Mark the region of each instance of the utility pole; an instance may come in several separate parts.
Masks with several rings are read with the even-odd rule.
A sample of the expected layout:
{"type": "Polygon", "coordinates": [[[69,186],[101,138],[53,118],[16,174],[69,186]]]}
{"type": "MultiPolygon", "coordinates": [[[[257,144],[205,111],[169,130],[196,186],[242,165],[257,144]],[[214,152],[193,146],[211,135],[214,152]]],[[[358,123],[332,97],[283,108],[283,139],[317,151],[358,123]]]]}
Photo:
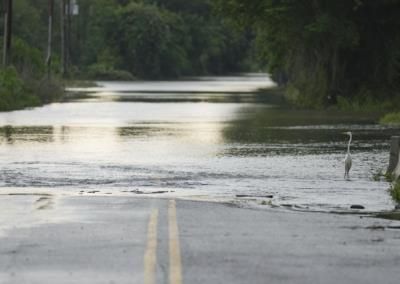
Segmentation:
{"type": "Polygon", "coordinates": [[[54,5],[54,0],[49,0],[48,3],[48,10],[49,14],[48,19],[48,35],[47,54],[46,60],[47,72],[48,80],[52,79],[51,78],[51,70],[52,50],[52,45],[53,25],[54,5]]]}
{"type": "Polygon", "coordinates": [[[71,58],[72,26],[72,16],[75,16],[79,14],[79,6],[76,0],[60,0],[60,4],[61,12],[60,10],[61,17],[60,15],[61,31],[61,52],[62,68],[61,72],[63,76],[67,75],[71,58]]]}
{"type": "Polygon", "coordinates": [[[3,0],[4,7],[5,11],[4,16],[4,33],[3,54],[3,66],[5,67],[9,65],[10,61],[11,52],[12,32],[12,13],[13,4],[12,0],[3,0]]]}

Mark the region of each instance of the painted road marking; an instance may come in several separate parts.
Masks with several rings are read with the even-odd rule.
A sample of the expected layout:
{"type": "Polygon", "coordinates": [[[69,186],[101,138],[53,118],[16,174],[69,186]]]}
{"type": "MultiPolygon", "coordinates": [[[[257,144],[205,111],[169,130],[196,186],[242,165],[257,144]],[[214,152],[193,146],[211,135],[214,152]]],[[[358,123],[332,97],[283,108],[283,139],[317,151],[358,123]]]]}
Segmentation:
{"type": "Polygon", "coordinates": [[[176,208],[176,204],[175,200],[170,200],[169,203],[168,213],[169,233],[169,284],[181,284],[182,282],[181,256],[180,251],[179,238],[179,234],[177,220],[176,208]]]}
{"type": "Polygon", "coordinates": [[[148,226],[147,241],[147,245],[144,257],[144,284],[155,284],[156,266],[157,256],[156,251],[157,253],[157,233],[158,213],[158,209],[153,209],[150,218],[148,226]]]}

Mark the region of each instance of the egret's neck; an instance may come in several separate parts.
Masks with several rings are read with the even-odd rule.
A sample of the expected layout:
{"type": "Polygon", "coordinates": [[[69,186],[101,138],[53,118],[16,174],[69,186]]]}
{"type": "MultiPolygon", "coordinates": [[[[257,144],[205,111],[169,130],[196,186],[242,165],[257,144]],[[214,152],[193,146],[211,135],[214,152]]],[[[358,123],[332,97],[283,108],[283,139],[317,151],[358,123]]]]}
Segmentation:
{"type": "Polygon", "coordinates": [[[348,145],[347,149],[347,153],[350,153],[350,145],[352,141],[352,135],[350,132],[349,137],[348,145]]]}

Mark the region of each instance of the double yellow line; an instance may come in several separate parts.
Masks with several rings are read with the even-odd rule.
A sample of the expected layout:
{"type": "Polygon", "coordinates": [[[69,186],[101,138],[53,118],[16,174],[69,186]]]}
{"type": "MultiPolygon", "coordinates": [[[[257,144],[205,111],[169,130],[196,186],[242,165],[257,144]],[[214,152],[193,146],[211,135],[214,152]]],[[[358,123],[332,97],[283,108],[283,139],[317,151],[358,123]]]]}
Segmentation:
{"type": "MultiPolygon", "coordinates": [[[[177,221],[176,204],[175,200],[170,200],[168,207],[168,217],[169,239],[169,284],[182,284],[182,270],[180,249],[179,240],[179,233],[177,221]]],[[[153,209],[150,218],[148,226],[148,230],[147,245],[144,257],[144,284],[156,284],[157,245],[157,230],[159,209],[153,209]]]]}

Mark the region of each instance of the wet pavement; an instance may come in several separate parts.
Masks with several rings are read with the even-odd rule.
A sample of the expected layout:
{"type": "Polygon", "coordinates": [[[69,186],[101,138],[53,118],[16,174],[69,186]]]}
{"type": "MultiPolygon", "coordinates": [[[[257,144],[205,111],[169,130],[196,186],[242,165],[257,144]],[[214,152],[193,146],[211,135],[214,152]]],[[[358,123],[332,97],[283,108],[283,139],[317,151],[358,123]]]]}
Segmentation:
{"type": "Polygon", "coordinates": [[[105,196],[75,196],[27,195],[13,196],[1,195],[0,208],[11,207],[13,211],[2,211],[2,218],[8,221],[0,225],[0,283],[8,284],[41,283],[108,283],[335,283],[398,283],[398,268],[400,264],[400,222],[384,220],[363,216],[289,211],[280,209],[255,210],[239,208],[218,203],[148,198],[105,196]]]}

